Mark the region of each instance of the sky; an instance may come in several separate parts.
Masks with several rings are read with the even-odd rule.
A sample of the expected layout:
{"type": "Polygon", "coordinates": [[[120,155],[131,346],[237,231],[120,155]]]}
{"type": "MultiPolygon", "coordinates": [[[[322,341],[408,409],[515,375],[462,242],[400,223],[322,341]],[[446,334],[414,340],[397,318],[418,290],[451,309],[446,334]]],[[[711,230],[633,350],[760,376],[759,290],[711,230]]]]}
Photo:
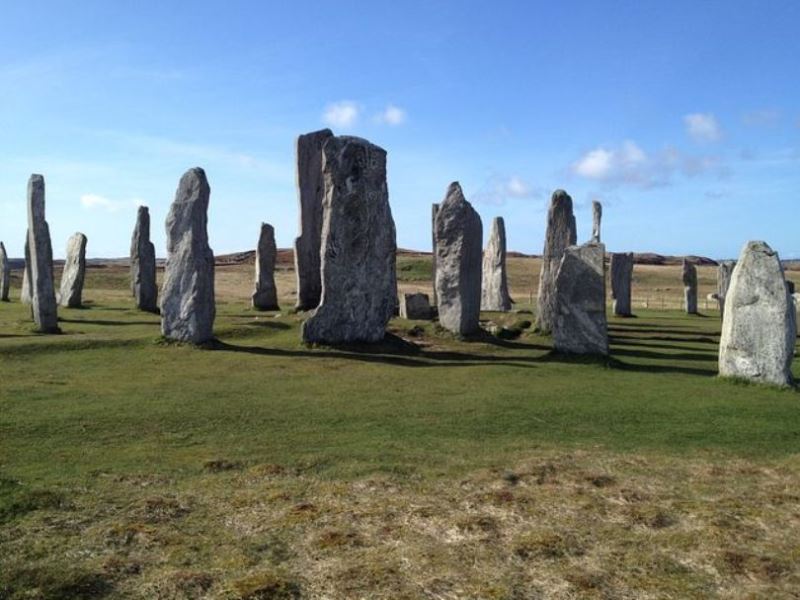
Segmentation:
{"type": "Polygon", "coordinates": [[[389,194],[400,248],[430,249],[430,204],[441,201],[450,182],[457,181],[482,217],[487,238],[492,217],[504,216],[509,249],[541,254],[550,193],[561,187],[574,199],[579,242],[591,237],[591,200],[604,203],[603,239],[609,251],[644,251],[732,258],[749,239],[764,239],[785,258],[800,258],[800,1],[610,1],[606,2],[456,1],[154,2],[45,2],[4,0],[0,28],[0,236],[12,257],[22,257],[26,222],[25,190],[31,172],[45,175],[48,219],[56,257],[63,257],[67,239],[75,230],[87,234],[89,257],[127,257],[138,204],[149,205],[157,254],[165,256],[164,222],[181,175],[190,167],[203,166],[210,181],[209,238],[216,254],[255,248],[261,221],[274,224],[278,247],[290,247],[298,229],[294,144],[297,135],[330,126],[336,134],[359,135],[387,149],[389,194]]]}

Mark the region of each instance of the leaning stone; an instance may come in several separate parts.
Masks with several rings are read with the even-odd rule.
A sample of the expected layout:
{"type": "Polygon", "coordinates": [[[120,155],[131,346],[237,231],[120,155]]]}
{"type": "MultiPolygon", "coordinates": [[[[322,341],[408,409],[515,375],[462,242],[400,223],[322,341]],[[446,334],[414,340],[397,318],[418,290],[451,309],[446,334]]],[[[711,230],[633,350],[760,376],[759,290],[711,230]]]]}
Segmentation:
{"type": "Polygon", "coordinates": [[[483,256],[482,287],[481,310],[492,311],[509,311],[512,307],[512,302],[508,290],[506,266],[506,240],[504,222],[503,217],[495,217],[493,221],[487,246],[483,256]]]}
{"type": "Polygon", "coordinates": [[[319,305],[322,291],[320,250],[324,215],[323,211],[324,185],[322,169],[322,156],[324,143],[333,136],[331,130],[325,129],[298,136],[296,144],[296,158],[300,235],[295,239],[294,248],[295,269],[297,284],[296,310],[312,310],[319,305]]]}
{"type": "Polygon", "coordinates": [[[598,201],[592,201],[592,212],[593,218],[592,237],[592,241],[598,243],[601,241],[601,230],[602,208],[602,204],[598,201]]]}
{"type": "Polygon", "coordinates": [[[148,207],[139,205],[137,212],[137,219],[131,242],[130,255],[130,269],[131,289],[138,309],[150,312],[158,312],[155,249],[153,244],[150,240],[150,217],[148,207]]]}
{"type": "Polygon", "coordinates": [[[613,301],[613,314],[616,316],[628,317],[632,316],[631,290],[632,286],[632,276],[634,265],[634,254],[630,252],[628,253],[611,253],[610,268],[611,293],[613,301]]]}
{"type": "Polygon", "coordinates": [[[730,283],[732,273],[736,263],[735,261],[722,261],[718,264],[717,277],[717,286],[716,299],[719,305],[720,317],[724,319],[724,313],[725,301],[730,283]]]}
{"type": "Polygon", "coordinates": [[[270,224],[262,223],[256,252],[255,267],[255,286],[252,298],[252,306],[259,310],[280,310],[277,298],[277,291],[274,278],[274,273],[277,251],[274,234],[274,229],[270,224]]]}
{"type": "Polygon", "coordinates": [[[10,275],[9,263],[6,250],[3,242],[0,242],[0,301],[9,302],[10,275]]]}
{"type": "Polygon", "coordinates": [[[684,258],[682,265],[682,279],[684,287],[684,305],[687,314],[698,314],[697,303],[697,276],[696,267],[684,258]]]}
{"type": "Polygon", "coordinates": [[[69,238],[67,245],[66,257],[62,274],[59,297],[60,306],[71,308],[80,308],[82,304],[82,292],[84,283],[86,266],[86,251],[87,237],[82,233],[78,232],[69,238]]]}
{"type": "Polygon", "coordinates": [[[213,325],[215,317],[214,274],[214,255],[208,243],[207,226],[207,215],[210,193],[210,188],[202,168],[192,168],[182,176],[166,222],[167,254],[161,297],[161,324],[162,334],[169,339],[197,344],[213,339],[213,325]]]}
{"type": "Polygon", "coordinates": [[[440,205],[436,217],[436,286],[438,305],[439,323],[445,328],[458,335],[466,335],[476,332],[479,328],[481,297],[482,259],[482,223],[479,215],[465,198],[458,182],[454,182],[449,185],[445,199],[440,205]]]}
{"type": "Polygon", "coordinates": [[[401,293],[399,299],[399,314],[401,318],[417,320],[427,320],[432,318],[432,311],[428,295],[423,293],[401,293]]]}
{"type": "Polygon", "coordinates": [[[32,313],[34,321],[38,330],[45,333],[59,332],[53,270],[52,248],[48,224],[45,219],[45,182],[41,175],[35,174],[30,177],[28,185],[28,243],[26,249],[26,267],[30,284],[32,313]]]}
{"type": "Polygon", "coordinates": [[[536,327],[542,334],[548,334],[552,331],[555,314],[555,281],[566,247],[577,244],[576,225],[571,197],[563,190],[556,190],[552,196],[548,216],[538,293],[536,327]]]}
{"type": "Polygon", "coordinates": [[[439,207],[439,203],[433,203],[432,206],[432,267],[432,306],[438,306],[438,302],[436,288],[436,217],[439,207]]]}
{"type": "Polygon", "coordinates": [[[571,246],[566,249],[556,277],[555,304],[555,317],[553,331],[553,346],[555,350],[566,353],[608,355],[609,351],[605,299],[605,284],[604,265],[605,249],[604,245],[591,242],[581,246],[571,246]]]}
{"type": "Polygon", "coordinates": [[[777,254],[763,241],[751,241],[745,245],[733,272],[727,294],[719,350],[719,374],[724,376],[745,378],[756,382],[790,386],[793,382],[791,369],[796,339],[796,314],[786,288],[784,272],[777,254]]]}
{"type": "Polygon", "coordinates": [[[23,272],[20,295],[20,301],[24,304],[31,304],[32,299],[31,294],[28,265],[29,259],[29,252],[28,237],[26,233],[26,240],[24,246],[24,253],[25,259],[23,268],[23,272]]]}
{"type": "Polygon", "coordinates": [[[386,151],[362,138],[342,136],[329,138],[323,148],[322,164],[325,188],[321,254],[322,293],[320,305],[302,325],[302,340],[311,343],[377,342],[384,338],[386,325],[394,313],[397,302],[395,261],[396,251],[396,233],[389,202],[386,174],[386,151]]]}

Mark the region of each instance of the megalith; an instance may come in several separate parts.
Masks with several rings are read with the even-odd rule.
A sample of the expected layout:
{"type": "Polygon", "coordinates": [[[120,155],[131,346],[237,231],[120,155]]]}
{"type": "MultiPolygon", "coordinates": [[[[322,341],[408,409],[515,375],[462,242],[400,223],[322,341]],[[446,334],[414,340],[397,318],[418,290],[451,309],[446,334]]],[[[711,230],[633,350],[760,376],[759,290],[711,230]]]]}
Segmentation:
{"type": "Polygon", "coordinates": [[[432,306],[437,306],[438,304],[436,289],[436,217],[439,207],[439,203],[432,203],[432,219],[431,223],[432,239],[432,306]]]}
{"type": "Polygon", "coordinates": [[[255,258],[255,276],[254,291],[252,297],[252,307],[258,310],[279,310],[274,274],[277,252],[273,226],[267,223],[262,223],[255,258]]]}
{"type": "Polygon", "coordinates": [[[574,354],[586,354],[609,355],[605,298],[606,296],[604,267],[605,245],[598,243],[590,242],[584,245],[567,247],[556,275],[554,299],[553,346],[556,351],[574,354]]]}
{"type": "Polygon", "coordinates": [[[82,292],[84,283],[86,266],[86,250],[87,238],[83,233],[77,232],[70,237],[67,244],[65,263],[63,268],[59,296],[59,303],[62,307],[77,308],[82,307],[82,292]]]}
{"type": "Polygon", "coordinates": [[[30,288],[33,319],[38,330],[45,333],[59,332],[53,268],[52,249],[49,227],[45,219],[45,183],[42,175],[34,174],[29,179],[27,192],[28,208],[28,240],[26,248],[26,265],[30,288]]]}
{"type": "Polygon", "coordinates": [[[577,241],[576,228],[572,199],[565,191],[558,189],[552,195],[548,213],[537,300],[537,308],[536,327],[541,333],[548,334],[552,332],[555,306],[555,281],[565,249],[569,246],[575,245],[577,241]]]}
{"type": "Polygon", "coordinates": [[[424,293],[402,293],[399,297],[399,316],[406,319],[427,320],[432,317],[432,310],[428,295],[424,293]]]}
{"type": "Polygon", "coordinates": [[[693,315],[698,313],[697,302],[697,274],[695,265],[684,259],[682,263],[682,280],[684,287],[684,306],[687,314],[693,315]]]}
{"type": "Polygon", "coordinates": [[[150,218],[148,206],[139,206],[137,210],[137,218],[131,241],[130,256],[130,269],[131,289],[137,309],[154,313],[158,312],[158,295],[156,277],[156,260],[154,244],[150,240],[150,218]]]}
{"type": "Polygon", "coordinates": [[[508,290],[506,264],[506,237],[503,217],[495,217],[492,222],[489,239],[483,255],[481,310],[492,311],[509,311],[512,307],[512,302],[508,290]]]}
{"type": "Polygon", "coordinates": [[[214,255],[208,243],[207,224],[207,213],[210,195],[210,188],[204,170],[197,167],[189,170],[182,176],[166,221],[167,253],[161,296],[161,324],[162,334],[169,339],[197,344],[213,339],[213,325],[215,317],[214,274],[214,255]]]}
{"type": "Polygon", "coordinates": [[[302,325],[301,338],[308,343],[378,342],[384,338],[386,325],[393,315],[397,304],[396,267],[396,232],[389,201],[386,173],[386,151],[362,138],[346,136],[328,138],[323,148],[322,168],[324,179],[324,214],[321,245],[321,266],[322,292],[319,306],[302,325]]]}
{"type": "Polygon", "coordinates": [[[791,369],[796,339],[796,320],[795,309],[786,287],[784,273],[778,254],[762,241],[750,241],[744,247],[733,271],[725,302],[725,308],[719,350],[719,372],[721,376],[745,378],[756,382],[790,386],[793,382],[791,369]]]}
{"type": "Polygon", "coordinates": [[[594,200],[592,203],[592,211],[593,221],[591,242],[600,243],[601,239],[601,230],[602,208],[602,204],[598,201],[594,200]]]}
{"type": "Polygon", "coordinates": [[[479,215],[465,198],[458,182],[452,182],[448,188],[445,199],[439,206],[436,217],[436,284],[439,324],[455,334],[466,335],[476,332],[479,328],[482,269],[482,223],[479,215]]]}
{"type": "Polygon", "coordinates": [[[612,308],[614,316],[628,317],[632,316],[632,276],[634,265],[634,256],[632,252],[626,253],[612,253],[610,260],[610,275],[612,303],[612,308]]]}
{"type": "Polygon", "coordinates": [[[312,310],[320,304],[322,286],[321,279],[321,261],[320,254],[323,218],[324,181],[322,167],[323,145],[334,135],[330,129],[325,129],[298,136],[296,144],[296,171],[299,207],[299,224],[300,234],[294,241],[294,255],[297,290],[296,310],[312,310]]]}
{"type": "Polygon", "coordinates": [[[6,250],[3,242],[0,242],[0,301],[9,302],[10,275],[9,263],[6,250]]]}
{"type": "Polygon", "coordinates": [[[31,294],[29,274],[28,269],[29,253],[28,237],[26,233],[26,237],[24,247],[24,256],[25,258],[24,262],[22,280],[20,294],[20,301],[24,304],[31,304],[31,294]]]}
{"type": "Polygon", "coordinates": [[[729,261],[722,261],[718,264],[717,277],[717,288],[716,297],[719,307],[720,317],[724,319],[724,313],[725,301],[730,284],[732,273],[736,263],[737,262],[728,260],[729,261]]]}

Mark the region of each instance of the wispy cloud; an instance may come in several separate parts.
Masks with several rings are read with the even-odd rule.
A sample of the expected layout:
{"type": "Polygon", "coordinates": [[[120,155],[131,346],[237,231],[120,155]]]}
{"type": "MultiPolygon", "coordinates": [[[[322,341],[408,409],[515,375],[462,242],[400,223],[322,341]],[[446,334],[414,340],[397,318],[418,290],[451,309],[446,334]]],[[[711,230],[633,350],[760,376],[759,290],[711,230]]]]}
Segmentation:
{"type": "Polygon", "coordinates": [[[543,190],[533,185],[519,176],[516,175],[508,176],[492,175],[483,186],[474,196],[474,200],[478,203],[494,205],[503,205],[510,199],[535,199],[543,197],[543,190]]]}
{"type": "Polygon", "coordinates": [[[722,129],[713,113],[692,113],[684,116],[683,120],[688,135],[697,142],[714,142],[719,141],[723,135],[722,129]]]}
{"type": "Polygon", "coordinates": [[[376,115],[374,120],[379,123],[394,126],[398,126],[404,123],[407,118],[407,112],[403,109],[390,103],[384,110],[376,115]]]}
{"type": "Polygon", "coordinates": [[[770,108],[766,108],[747,112],[742,115],[742,122],[746,125],[752,127],[769,127],[777,125],[781,119],[781,114],[779,110],[770,108]]]}
{"type": "Polygon", "coordinates": [[[353,127],[357,122],[359,118],[361,110],[360,106],[355,102],[347,100],[343,100],[338,102],[332,103],[326,106],[322,116],[323,123],[332,127],[341,128],[353,127]]]}
{"type": "Polygon", "coordinates": [[[97,194],[84,194],[80,196],[80,203],[84,209],[91,210],[103,210],[113,213],[128,207],[137,207],[145,203],[140,199],[133,199],[125,201],[117,200],[113,200],[97,194]]]}

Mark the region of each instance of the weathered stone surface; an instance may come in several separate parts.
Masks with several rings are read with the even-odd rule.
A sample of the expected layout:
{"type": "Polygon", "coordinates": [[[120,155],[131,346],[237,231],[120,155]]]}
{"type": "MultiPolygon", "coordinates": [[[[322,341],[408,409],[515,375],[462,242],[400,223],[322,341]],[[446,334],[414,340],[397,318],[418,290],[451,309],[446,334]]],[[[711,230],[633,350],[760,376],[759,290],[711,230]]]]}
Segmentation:
{"type": "Polygon", "coordinates": [[[444,328],[461,335],[471,334],[479,329],[482,269],[482,223],[479,215],[465,198],[458,182],[454,182],[449,185],[445,199],[440,205],[436,217],[436,285],[439,321],[444,328]]]}
{"type": "Polygon", "coordinates": [[[255,285],[252,297],[252,306],[259,310],[279,310],[274,274],[277,252],[273,226],[262,222],[256,251],[255,268],[255,285]]]}
{"type": "Polygon", "coordinates": [[[548,334],[552,331],[555,314],[555,281],[566,247],[577,244],[576,225],[571,197],[563,190],[556,190],[552,195],[549,209],[538,291],[536,327],[541,333],[548,334]]]}
{"type": "Polygon", "coordinates": [[[634,254],[630,252],[628,253],[612,253],[610,261],[610,277],[612,292],[611,292],[613,303],[613,314],[617,316],[627,317],[632,316],[631,292],[632,284],[632,277],[634,265],[634,254]]]}
{"type": "Polygon", "coordinates": [[[26,267],[30,284],[32,313],[37,329],[43,333],[59,332],[53,270],[52,248],[48,224],[45,219],[45,184],[43,176],[34,173],[29,179],[27,192],[28,208],[28,242],[26,250],[26,267]]]}
{"type": "Polygon", "coordinates": [[[192,168],[182,176],[172,205],[166,221],[167,255],[161,297],[161,329],[164,336],[171,339],[198,344],[212,339],[215,314],[214,277],[214,255],[208,243],[207,226],[207,213],[210,195],[210,188],[202,168],[192,168]]]}
{"type": "Polygon", "coordinates": [[[439,207],[439,203],[432,203],[432,223],[431,227],[432,233],[432,306],[437,306],[438,302],[436,290],[436,217],[439,207]]]}
{"type": "Polygon", "coordinates": [[[596,201],[592,201],[592,213],[593,217],[592,236],[592,241],[598,243],[601,241],[601,230],[602,210],[602,206],[600,202],[595,200],[596,201]]]}
{"type": "Polygon", "coordinates": [[[137,212],[137,218],[131,241],[130,256],[130,269],[131,289],[137,308],[144,311],[153,312],[158,312],[158,295],[156,277],[156,259],[154,246],[150,239],[150,217],[148,207],[139,205],[137,212]]]}
{"type": "Polygon", "coordinates": [[[423,293],[402,293],[399,298],[399,313],[401,318],[421,320],[427,320],[432,318],[432,309],[430,304],[428,295],[423,293]]]}
{"type": "Polygon", "coordinates": [[[684,305],[687,314],[697,314],[697,275],[695,265],[684,259],[682,265],[682,280],[684,287],[684,305]]]}
{"type": "Polygon", "coordinates": [[[362,138],[342,136],[329,138],[323,147],[324,203],[321,256],[322,295],[320,305],[302,325],[302,337],[305,342],[316,343],[375,342],[383,339],[386,325],[397,307],[397,292],[395,268],[396,240],[395,226],[390,209],[386,176],[386,151],[362,138]]]}
{"type": "Polygon", "coordinates": [[[509,311],[512,307],[512,302],[508,290],[506,266],[506,239],[504,221],[502,217],[493,218],[489,239],[483,256],[481,309],[488,311],[509,311]]]}
{"type": "Polygon", "coordinates": [[[603,244],[591,242],[580,246],[571,246],[566,249],[556,276],[555,303],[555,315],[553,327],[553,345],[555,350],[566,353],[607,355],[609,351],[605,300],[606,296],[604,266],[605,248],[603,244]]]}
{"type": "Polygon", "coordinates": [[[62,307],[77,308],[82,307],[82,292],[85,278],[86,260],[85,256],[87,239],[83,233],[77,232],[70,237],[67,244],[66,257],[62,274],[59,297],[59,302],[62,307]]]}
{"type": "Polygon", "coordinates": [[[324,215],[323,211],[324,183],[322,168],[324,143],[334,135],[331,130],[325,129],[298,136],[296,144],[297,176],[300,236],[295,239],[294,248],[295,269],[297,284],[297,296],[296,309],[301,310],[311,310],[319,305],[322,293],[320,248],[324,215]]]}
{"type": "Polygon", "coordinates": [[[781,385],[792,385],[791,363],[793,359],[796,336],[796,314],[786,287],[783,269],[778,256],[764,241],[750,241],[744,247],[732,275],[726,298],[719,352],[719,373],[723,376],[739,377],[762,383],[781,385]]]}
{"type": "Polygon", "coordinates": [[[716,299],[718,303],[720,312],[720,317],[724,319],[724,313],[725,301],[730,283],[732,273],[736,263],[735,261],[722,261],[718,264],[717,277],[717,286],[716,299]]]}
{"type": "Polygon", "coordinates": [[[3,242],[0,242],[0,301],[9,302],[10,272],[7,253],[3,242]]]}
{"type": "Polygon", "coordinates": [[[20,301],[24,304],[31,304],[31,294],[29,274],[28,264],[29,260],[29,254],[28,237],[26,233],[26,239],[24,247],[25,264],[23,268],[23,274],[20,295],[20,301]]]}

